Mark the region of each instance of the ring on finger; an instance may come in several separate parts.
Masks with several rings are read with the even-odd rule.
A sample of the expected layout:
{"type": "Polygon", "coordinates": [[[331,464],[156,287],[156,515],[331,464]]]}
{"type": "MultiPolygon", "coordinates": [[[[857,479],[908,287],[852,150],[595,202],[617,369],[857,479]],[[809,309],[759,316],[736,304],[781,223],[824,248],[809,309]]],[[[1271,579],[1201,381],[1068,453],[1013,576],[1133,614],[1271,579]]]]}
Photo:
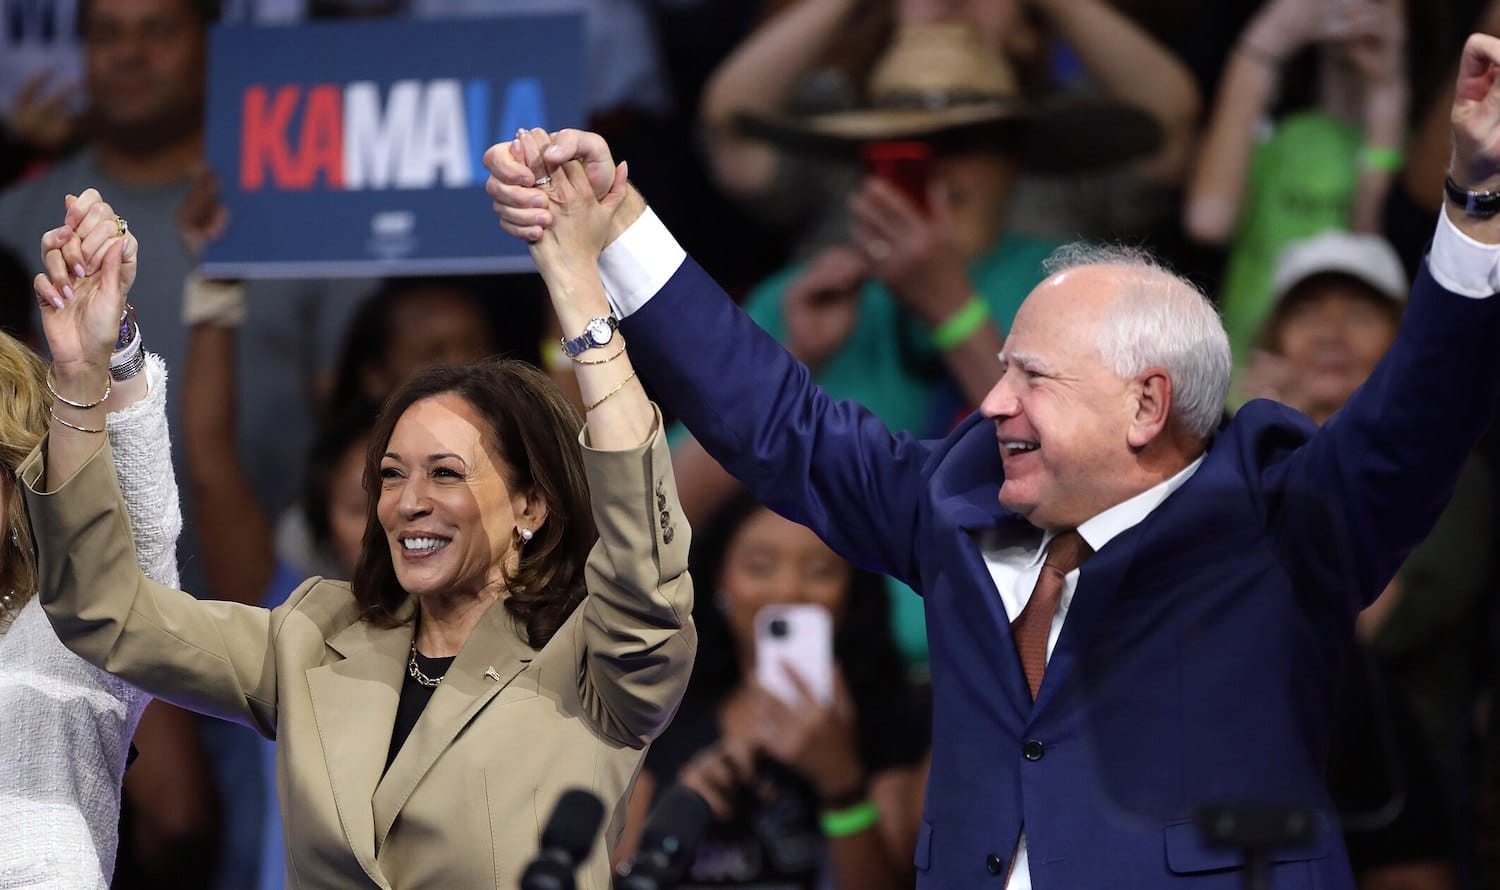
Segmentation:
{"type": "Polygon", "coordinates": [[[535,187],[545,187],[551,184],[552,179],[550,175],[543,175],[535,180],[535,187]]]}
{"type": "Polygon", "coordinates": [[[116,215],[115,220],[118,236],[126,236],[129,232],[129,226],[127,222],[123,217],[116,215]]]}

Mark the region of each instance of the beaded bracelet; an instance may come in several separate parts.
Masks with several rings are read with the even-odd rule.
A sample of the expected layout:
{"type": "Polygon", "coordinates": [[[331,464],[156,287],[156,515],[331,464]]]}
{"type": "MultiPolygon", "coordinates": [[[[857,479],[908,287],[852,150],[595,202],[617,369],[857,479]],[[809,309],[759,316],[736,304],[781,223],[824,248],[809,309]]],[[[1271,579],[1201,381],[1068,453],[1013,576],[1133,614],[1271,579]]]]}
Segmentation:
{"type": "Polygon", "coordinates": [[[630,374],[615,387],[595,401],[585,406],[585,413],[592,411],[609,398],[621,391],[629,382],[637,376],[637,372],[633,369],[630,374]]]}
{"type": "Polygon", "coordinates": [[[831,839],[853,836],[869,829],[879,821],[880,813],[878,806],[871,800],[867,800],[845,809],[821,812],[819,819],[820,826],[825,837],[831,839]]]}

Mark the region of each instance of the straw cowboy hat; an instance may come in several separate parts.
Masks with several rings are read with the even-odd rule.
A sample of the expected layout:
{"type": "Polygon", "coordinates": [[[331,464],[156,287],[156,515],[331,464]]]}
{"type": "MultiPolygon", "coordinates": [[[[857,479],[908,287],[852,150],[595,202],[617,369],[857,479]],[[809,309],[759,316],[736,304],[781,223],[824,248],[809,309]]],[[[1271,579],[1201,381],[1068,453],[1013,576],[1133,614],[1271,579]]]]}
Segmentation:
{"type": "Polygon", "coordinates": [[[804,116],[745,114],[737,122],[745,133],[799,152],[855,157],[861,144],[874,141],[915,140],[930,143],[936,150],[992,150],[1016,156],[1034,171],[1070,172],[1117,163],[1147,154],[1161,143],[1159,125],[1143,111],[1114,102],[1068,96],[1034,99],[1022,96],[1015,75],[1004,57],[982,45],[977,31],[963,24],[942,23],[905,26],[873,70],[868,87],[870,106],[852,110],[804,116]]]}

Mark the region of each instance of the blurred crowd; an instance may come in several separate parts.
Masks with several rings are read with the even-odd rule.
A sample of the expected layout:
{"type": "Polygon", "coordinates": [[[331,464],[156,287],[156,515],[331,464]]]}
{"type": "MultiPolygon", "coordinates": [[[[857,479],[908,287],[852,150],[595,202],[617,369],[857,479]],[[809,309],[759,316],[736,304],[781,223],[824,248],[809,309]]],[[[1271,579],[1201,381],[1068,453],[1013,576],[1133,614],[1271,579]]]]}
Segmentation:
{"type": "MultiPolygon", "coordinates": [[[[1232,405],[1273,397],[1323,423],[1359,388],[1391,343],[1443,196],[1455,60],[1467,32],[1500,33],[1500,1],[1484,0],[578,0],[586,18],[586,122],[629,162],[631,177],[686,247],[834,396],[863,402],[893,428],[940,436],[992,386],[1008,322],[1058,245],[1079,238],[1145,246],[1203,285],[1220,307],[1237,361],[1232,405]],[[950,128],[902,133],[900,109],[971,91],[1052,110],[1014,139],[950,128]],[[830,151],[817,122],[864,127],[863,144],[922,144],[917,164],[881,166],[875,153],[830,151]]],[[[202,152],[208,32],[217,23],[482,15],[562,5],[517,0],[0,0],[0,328],[40,346],[31,290],[36,238],[62,213],[56,196],[98,186],[152,255],[131,295],[149,346],[178,371],[168,415],[186,522],[178,549],[184,587],[201,597],[274,605],[307,575],[349,576],[365,527],[362,456],[382,400],[415,370],[503,353],[538,364],[577,397],[541,284],[533,275],[375,278],[224,283],[196,276],[197,254],[227,224],[202,152]]],[[[619,856],[632,851],[655,791],[678,781],[705,796],[718,820],[695,860],[688,887],[909,887],[928,745],[927,647],[920,600],[907,588],[846,565],[813,535],[750,500],[683,430],[673,430],[678,482],[693,534],[700,655],[682,710],[646,759],[619,856]],[[833,615],[837,689],[831,704],[774,700],[754,683],[754,614],[762,605],[819,603],[833,615]],[[817,814],[853,791],[880,804],[881,832],[842,833],[817,814]]],[[[1495,557],[1498,437],[1493,434],[1471,461],[1445,516],[1362,619],[1329,772],[1361,888],[1500,888],[1500,584],[1495,557]]],[[[156,703],[146,712],[126,786],[116,887],[276,887],[283,881],[268,749],[251,731],[156,703]]]]}

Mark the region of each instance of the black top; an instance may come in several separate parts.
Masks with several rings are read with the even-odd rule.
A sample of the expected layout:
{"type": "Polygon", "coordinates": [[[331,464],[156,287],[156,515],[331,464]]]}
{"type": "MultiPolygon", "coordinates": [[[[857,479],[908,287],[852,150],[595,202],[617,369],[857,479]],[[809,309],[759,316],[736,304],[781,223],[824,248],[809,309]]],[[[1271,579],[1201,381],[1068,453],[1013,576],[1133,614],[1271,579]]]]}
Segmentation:
{"type": "MultiPolygon", "coordinates": [[[[422,685],[407,670],[401,691],[386,764],[387,771],[437,688],[422,685]]],[[[420,671],[431,678],[444,676],[456,657],[429,658],[417,652],[415,657],[420,671]]]]}

